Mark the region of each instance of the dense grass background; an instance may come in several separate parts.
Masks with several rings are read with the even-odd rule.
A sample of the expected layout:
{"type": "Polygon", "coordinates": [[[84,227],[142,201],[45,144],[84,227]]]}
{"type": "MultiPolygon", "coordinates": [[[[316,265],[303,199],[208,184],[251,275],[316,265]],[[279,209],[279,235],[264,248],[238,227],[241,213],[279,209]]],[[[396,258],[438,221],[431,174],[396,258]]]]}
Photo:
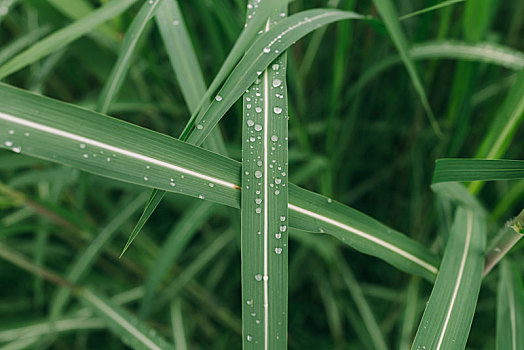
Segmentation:
{"type": "MultiPolygon", "coordinates": [[[[516,71],[485,63],[428,59],[416,63],[430,104],[442,130],[441,138],[433,130],[405,68],[400,62],[377,75],[363,86],[355,84],[378,64],[397,53],[382,22],[341,22],[315,32],[288,49],[289,157],[289,181],[349,205],[402,232],[441,254],[451,224],[451,208],[439,203],[430,188],[435,158],[475,156],[516,77],[516,71]]],[[[169,233],[174,230],[196,232],[164,280],[166,287],[204,258],[200,268],[189,275],[177,293],[173,310],[180,310],[189,348],[237,348],[241,347],[240,220],[238,212],[216,205],[201,209],[198,199],[168,194],[122,260],[117,258],[147,198],[147,193],[118,228],[118,234],[81,283],[95,286],[112,296],[143,285],[149,268],[169,233]],[[213,250],[218,236],[229,237],[220,250],[213,250]]],[[[390,349],[404,346],[412,340],[432,285],[402,272],[373,257],[352,251],[330,236],[295,235],[291,231],[289,246],[289,347],[298,349],[373,348],[369,335],[361,329],[359,297],[365,297],[390,349]],[[349,290],[341,276],[358,281],[358,290],[349,290]]],[[[0,154],[0,240],[61,277],[85,245],[140,194],[149,191],[1,149],[0,154]]],[[[119,42],[138,10],[136,5],[101,28],[9,77],[4,82],[92,110],[115,61],[119,42]]],[[[149,25],[146,39],[141,40],[123,89],[107,114],[173,136],[179,135],[190,115],[175,79],[157,27],[149,25]]],[[[440,39],[496,43],[524,52],[524,3],[518,0],[498,1],[471,0],[404,20],[402,24],[411,45],[440,39]]],[[[245,1],[198,0],[179,1],[206,81],[209,85],[244,25],[245,1]]],[[[0,259],[0,329],[45,319],[57,287],[0,259]]],[[[48,1],[35,0],[13,1],[0,0],[0,7],[12,2],[9,11],[0,11],[0,63],[10,44],[32,32],[29,43],[71,22],[71,18],[48,1]]],[[[523,181],[487,183],[477,195],[491,214],[488,237],[492,237],[505,221],[519,213],[524,203],[523,181]]],[[[484,281],[467,348],[495,349],[495,310],[498,273],[492,273],[484,281]]],[[[73,331],[39,341],[53,349],[121,349],[121,340],[105,330],[73,331]]],[[[242,104],[237,103],[220,124],[229,156],[240,161],[242,104]]],[[[295,1],[290,4],[290,14],[313,7],[334,7],[379,16],[369,1],[295,1]]],[[[146,320],[169,339],[171,311],[162,300],[169,288],[162,289],[154,312],[146,320]]],[[[503,158],[520,159],[524,158],[524,139],[521,125],[503,158]]],[[[428,1],[395,1],[400,16],[431,5],[428,1]]],[[[522,243],[511,254],[524,269],[522,243]]],[[[66,307],[69,314],[83,306],[74,298],[66,307]]],[[[125,305],[132,311],[138,311],[137,298],[125,305]]]]}

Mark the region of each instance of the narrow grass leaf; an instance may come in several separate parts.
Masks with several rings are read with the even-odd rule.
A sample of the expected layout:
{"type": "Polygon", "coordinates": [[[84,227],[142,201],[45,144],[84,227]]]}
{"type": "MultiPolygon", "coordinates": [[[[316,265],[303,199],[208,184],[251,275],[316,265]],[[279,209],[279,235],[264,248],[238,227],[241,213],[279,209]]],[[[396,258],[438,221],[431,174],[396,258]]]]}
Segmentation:
{"type": "Polygon", "coordinates": [[[50,27],[46,26],[40,26],[15,40],[7,45],[1,47],[0,54],[0,65],[1,65],[13,56],[28,46],[32,44],[36,41],[41,37],[46,34],[50,31],[50,27]]]}
{"type": "Polygon", "coordinates": [[[141,318],[145,318],[150,312],[154,303],[158,288],[178,257],[185,251],[190,241],[198,231],[207,221],[214,211],[216,207],[210,202],[206,201],[197,203],[187,210],[181,218],[177,220],[176,224],[168,235],[149,270],[144,287],[145,293],[140,305],[140,313],[141,318]]]}
{"type": "Polygon", "coordinates": [[[182,311],[182,298],[177,298],[171,302],[170,306],[171,320],[171,324],[172,328],[173,338],[175,342],[175,348],[178,350],[188,350],[184,326],[182,311]]]}
{"type": "Polygon", "coordinates": [[[165,0],[155,0],[152,4],[145,1],[140,10],[133,20],[126,34],[119,53],[117,61],[114,65],[112,72],[107,79],[98,101],[97,111],[106,114],[109,106],[116,97],[123,83],[131,62],[131,59],[140,38],[144,32],[146,26],[160,5],[165,0]]]}
{"type": "MultiPolygon", "coordinates": [[[[210,86],[205,93],[200,99],[198,104],[195,109],[191,109],[192,115],[181,135],[181,140],[186,140],[191,132],[194,121],[201,118],[200,114],[202,107],[207,107],[208,101],[212,95],[224,81],[228,75],[233,69],[235,65],[253,41],[257,34],[265,25],[267,18],[281,6],[290,0],[268,0],[262,2],[258,1],[251,6],[256,10],[257,16],[252,16],[252,19],[245,26],[218,72],[210,86]]],[[[249,83],[246,88],[250,85],[249,83]]]]}
{"type": "Polygon", "coordinates": [[[152,329],[148,327],[143,323],[138,321],[136,317],[99,293],[89,289],[85,289],[79,293],[79,296],[84,303],[107,324],[107,326],[129,346],[135,349],[154,350],[174,349],[173,345],[169,343],[152,329]]]}
{"type": "Polygon", "coordinates": [[[166,192],[155,189],[152,192],[140,217],[122,251],[119,258],[121,258],[137,236],[164,196],[166,192]]]}
{"type": "Polygon", "coordinates": [[[500,277],[497,294],[496,340],[497,350],[515,350],[524,349],[524,285],[522,277],[522,272],[518,265],[505,258],[501,266],[500,273],[500,277]]]}
{"type": "Polygon", "coordinates": [[[505,160],[483,159],[438,159],[436,162],[432,183],[451,182],[480,181],[513,180],[524,178],[524,160],[505,160]]]}
{"type": "Polygon", "coordinates": [[[395,46],[396,47],[412,81],[413,85],[419,96],[433,129],[438,136],[442,136],[441,130],[429,104],[423,85],[409,52],[408,42],[402,30],[393,2],[390,0],[373,0],[374,3],[382,19],[395,46]]]}
{"type": "Polygon", "coordinates": [[[486,235],[486,225],[484,217],[470,209],[459,207],[456,213],[455,219],[436,281],[434,286],[411,349],[415,350],[424,348],[437,350],[446,349],[464,349],[466,344],[474,314],[481,283],[486,235]]]}
{"type": "Polygon", "coordinates": [[[334,10],[317,9],[300,12],[281,21],[260,36],[250,47],[242,59],[231,73],[220,90],[206,110],[195,120],[195,127],[187,140],[193,144],[199,145],[229,109],[253,83],[257,79],[259,79],[262,73],[270,63],[296,41],[312,31],[324,25],[346,19],[361,19],[365,18],[357,13],[334,10]]]}
{"type": "MultiPolygon", "coordinates": [[[[112,118],[14,88],[0,83],[0,98],[6,102],[0,105],[0,147],[81,169],[91,173],[139,185],[201,198],[238,208],[240,207],[240,186],[241,168],[238,162],[158,133],[112,118]]],[[[367,254],[377,256],[402,270],[432,279],[437,271],[438,258],[425,247],[402,234],[353,209],[321,196],[289,184],[289,207],[290,225],[307,231],[331,234],[345,243],[367,254]]]]}
{"type": "Polygon", "coordinates": [[[113,0],[92,12],[87,16],[53,33],[13,58],[0,67],[0,80],[11,74],[35,62],[49,54],[56,51],[89,32],[102,23],[122,13],[138,0],[113,0]]]}
{"type": "Polygon", "coordinates": [[[423,9],[412,12],[403,16],[399,17],[399,20],[403,20],[417,16],[426,13],[440,9],[458,3],[465,1],[466,0],[447,0],[439,3],[435,5],[427,7],[423,9]]]}
{"type": "MultiPolygon", "coordinates": [[[[242,199],[241,203],[242,241],[241,257],[242,269],[242,295],[243,349],[287,349],[287,291],[288,227],[287,126],[286,54],[278,57],[245,92],[243,101],[242,140],[242,199]]],[[[281,20],[287,9],[267,19],[263,32],[267,32],[281,20]]],[[[250,18],[259,16],[253,8],[257,1],[250,1],[247,14],[247,27],[250,18]]]]}
{"type": "MultiPolygon", "coordinates": [[[[509,146],[518,127],[524,118],[524,69],[522,69],[518,75],[516,81],[510,90],[504,103],[490,127],[488,133],[484,139],[476,155],[477,158],[500,158],[505,153],[509,146]]],[[[473,192],[477,192],[481,188],[481,184],[472,184],[470,188],[473,192]]]]}

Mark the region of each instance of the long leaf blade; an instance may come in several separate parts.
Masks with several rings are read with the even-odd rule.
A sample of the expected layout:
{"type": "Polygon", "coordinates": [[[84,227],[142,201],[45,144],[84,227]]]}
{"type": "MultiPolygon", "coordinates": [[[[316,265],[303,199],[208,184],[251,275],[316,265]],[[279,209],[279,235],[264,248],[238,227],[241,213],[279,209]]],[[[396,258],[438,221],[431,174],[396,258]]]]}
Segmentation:
{"type": "Polygon", "coordinates": [[[458,207],[455,220],[438,275],[412,346],[412,350],[425,348],[438,350],[445,349],[464,349],[466,344],[474,313],[481,283],[486,235],[485,219],[473,210],[458,207]]]}
{"type": "MultiPolygon", "coordinates": [[[[235,161],[157,133],[96,113],[0,84],[0,98],[3,102],[0,106],[0,147],[71,166],[96,174],[139,185],[202,198],[237,208],[240,208],[240,164],[235,161]],[[112,130],[120,130],[117,136],[112,130]],[[34,106],[29,111],[26,106],[34,106]]],[[[424,247],[406,236],[349,207],[289,184],[289,207],[290,225],[307,231],[332,234],[343,242],[367,254],[376,256],[405,271],[433,279],[437,271],[437,258],[424,247]]]]}
{"type": "Polygon", "coordinates": [[[505,259],[501,265],[500,278],[497,294],[497,305],[496,336],[497,350],[501,350],[506,349],[511,350],[524,349],[524,285],[521,273],[518,266],[509,260],[505,259]]]}

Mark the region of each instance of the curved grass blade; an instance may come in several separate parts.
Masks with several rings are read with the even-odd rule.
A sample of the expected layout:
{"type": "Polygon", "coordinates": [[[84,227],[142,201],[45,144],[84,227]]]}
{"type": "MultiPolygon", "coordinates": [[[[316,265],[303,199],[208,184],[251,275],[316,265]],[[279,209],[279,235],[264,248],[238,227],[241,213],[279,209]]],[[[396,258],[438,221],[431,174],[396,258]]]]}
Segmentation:
{"type": "MultiPolygon", "coordinates": [[[[241,168],[238,162],[158,133],[112,118],[8,86],[0,83],[0,99],[6,103],[0,104],[0,147],[81,169],[91,173],[139,185],[201,198],[238,208],[240,207],[240,180],[241,168]]],[[[433,279],[437,271],[438,258],[420,244],[355,210],[321,196],[289,184],[289,207],[290,225],[306,231],[328,233],[363,252],[380,258],[404,271],[433,279]]]]}
{"type": "Polygon", "coordinates": [[[500,277],[497,294],[496,340],[497,350],[516,350],[524,348],[524,284],[522,278],[522,273],[517,265],[505,259],[501,266],[500,272],[500,277]]]}
{"type": "MultiPolygon", "coordinates": [[[[244,29],[241,33],[212,82],[210,86],[204,94],[199,103],[195,109],[191,109],[192,115],[185,127],[180,137],[183,141],[187,139],[196,120],[201,118],[202,107],[207,107],[208,100],[223,82],[252,42],[256,36],[258,31],[262,29],[268,17],[277,9],[286,4],[290,0],[267,0],[262,2],[258,1],[251,5],[251,8],[256,11],[257,15],[252,17],[250,21],[246,24],[244,29]]],[[[251,85],[247,84],[246,89],[251,85]]]]}
{"type": "Polygon", "coordinates": [[[474,314],[481,283],[486,235],[486,225],[484,217],[473,210],[460,207],[457,210],[454,222],[437,278],[412,346],[412,350],[425,348],[437,350],[448,349],[464,349],[466,344],[474,314]]]}
{"type": "Polygon", "coordinates": [[[92,30],[102,23],[122,13],[138,0],[114,0],[94,11],[87,16],[75,22],[68,26],[53,33],[13,58],[0,67],[0,80],[11,74],[33,63],[51,53],[63,47],[92,30]]]}
{"type": "Polygon", "coordinates": [[[164,0],[155,0],[152,4],[145,2],[127,30],[117,61],[114,65],[113,69],[105,84],[100,96],[98,100],[97,111],[106,114],[109,106],[115,98],[123,83],[131,62],[132,55],[143,32],[150,19],[152,18],[155,12],[159,7],[158,5],[164,2],[164,0]]]}
{"type": "Polygon", "coordinates": [[[406,38],[403,32],[394,6],[392,0],[373,0],[374,3],[387,29],[391,39],[396,47],[412,81],[414,87],[417,92],[428,117],[432,127],[437,136],[442,136],[442,132],[438,123],[433,113],[420,78],[409,52],[408,43],[406,38]]]}
{"type": "Polygon", "coordinates": [[[162,246],[148,272],[144,287],[145,293],[141,303],[139,315],[143,319],[150,313],[156,296],[157,289],[177,258],[183,253],[190,241],[198,231],[202,225],[204,225],[216,209],[212,202],[205,202],[197,203],[186,211],[183,216],[172,229],[162,246]]]}
{"type": "MultiPolygon", "coordinates": [[[[277,58],[244,94],[244,101],[242,128],[242,198],[241,213],[242,233],[241,240],[243,344],[243,349],[287,349],[287,291],[288,275],[287,268],[288,250],[287,246],[288,238],[287,227],[288,223],[287,130],[287,107],[286,58],[285,54],[277,58]]],[[[279,13],[267,19],[264,32],[269,31],[288,10],[279,13]]],[[[248,7],[248,27],[250,18],[259,15],[248,7]]],[[[249,1],[251,9],[257,1],[249,1]]]]}
{"type": "Polygon", "coordinates": [[[46,26],[42,26],[24,35],[12,42],[2,47],[0,51],[0,66],[6,61],[23,49],[39,39],[42,36],[46,34],[50,31],[50,27],[46,26]]]}
{"type": "Polygon", "coordinates": [[[153,330],[137,320],[136,317],[105,297],[91,289],[86,289],[79,292],[79,298],[96,314],[104,321],[111,330],[123,340],[126,344],[135,349],[154,350],[174,349],[174,345],[170,344],[153,330]]]}
{"type": "Polygon", "coordinates": [[[228,110],[242,95],[270,64],[275,59],[297,40],[323,25],[346,19],[361,19],[365,17],[355,13],[335,10],[316,9],[301,12],[284,19],[259,37],[248,50],[242,59],[231,73],[218,93],[205,112],[195,120],[196,127],[189,136],[187,140],[193,144],[200,144],[228,110]]]}

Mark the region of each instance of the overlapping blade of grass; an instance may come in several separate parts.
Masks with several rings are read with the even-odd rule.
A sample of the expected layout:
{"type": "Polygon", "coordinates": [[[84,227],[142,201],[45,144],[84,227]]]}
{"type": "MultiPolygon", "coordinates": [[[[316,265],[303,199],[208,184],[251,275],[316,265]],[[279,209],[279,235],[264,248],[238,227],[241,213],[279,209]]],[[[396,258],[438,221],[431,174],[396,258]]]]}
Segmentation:
{"type": "Polygon", "coordinates": [[[169,343],[152,329],[148,327],[142,322],[138,321],[136,317],[99,293],[91,289],[85,289],[78,293],[82,301],[101,319],[106,322],[107,326],[125,342],[126,344],[135,349],[154,350],[174,349],[173,345],[169,343]]]}
{"type": "MultiPolygon", "coordinates": [[[[233,207],[240,208],[240,164],[235,161],[187,144],[172,138],[96,113],[0,84],[0,97],[4,102],[0,107],[0,147],[71,166],[96,174],[136,184],[206,199],[233,207]]],[[[355,210],[290,184],[288,206],[291,225],[306,231],[330,233],[345,243],[365,253],[377,256],[405,271],[432,279],[437,271],[437,258],[420,244],[355,210]]]]}
{"type": "Polygon", "coordinates": [[[365,18],[357,13],[334,10],[316,9],[301,12],[284,19],[259,37],[250,47],[242,59],[228,77],[224,84],[208,107],[194,122],[196,126],[186,140],[196,145],[200,144],[228,110],[263,72],[273,60],[286,50],[294,42],[317,28],[330,23],[346,19],[361,19],[365,18]]]}
{"type": "Polygon", "coordinates": [[[397,15],[396,10],[391,0],[373,0],[374,3],[387,29],[391,39],[396,47],[403,62],[407,70],[413,84],[421,100],[422,105],[425,110],[433,129],[438,136],[442,136],[442,132],[438,123],[433,113],[425,92],[423,85],[409,52],[408,42],[402,30],[400,22],[397,15]]]}
{"type": "Polygon", "coordinates": [[[412,346],[412,350],[425,348],[437,350],[448,349],[464,349],[467,341],[476,305],[481,283],[486,235],[486,225],[485,218],[474,210],[460,206],[457,210],[454,222],[437,278],[412,346]]]}
{"type": "Polygon", "coordinates": [[[515,350],[524,348],[524,285],[522,277],[522,272],[518,265],[506,259],[501,265],[499,282],[497,294],[496,340],[497,350],[515,350]]]}
{"type": "Polygon", "coordinates": [[[165,0],[156,0],[151,4],[145,1],[140,10],[134,19],[126,33],[118,58],[111,73],[107,79],[106,83],[98,100],[97,111],[106,114],[109,106],[116,97],[123,83],[131,62],[131,59],[137,44],[145,29],[147,24],[154,15],[159,6],[165,0]]]}
{"type": "MultiPolygon", "coordinates": [[[[251,5],[253,9],[257,12],[257,16],[253,17],[251,21],[246,25],[228,55],[211,84],[201,99],[196,109],[192,110],[192,115],[181,135],[181,140],[187,140],[196,119],[200,119],[200,115],[202,107],[207,107],[209,99],[226,78],[241,57],[253,41],[258,31],[262,29],[266,20],[282,3],[286,3],[290,0],[268,0],[261,2],[258,1],[251,5]]],[[[249,83],[246,88],[250,86],[249,83]]]]}
{"type": "Polygon", "coordinates": [[[140,306],[140,314],[141,318],[146,317],[151,311],[159,285],[161,284],[166,274],[170,269],[177,258],[183,253],[190,241],[202,226],[214,212],[214,204],[208,201],[201,203],[197,203],[187,210],[169,233],[149,271],[144,287],[145,293],[140,306]]]}
{"type": "MultiPolygon", "coordinates": [[[[242,293],[243,349],[287,349],[287,294],[288,274],[287,270],[288,248],[288,215],[287,211],[288,201],[287,112],[286,57],[285,52],[273,62],[244,94],[243,103],[242,136],[242,188],[241,213],[242,231],[241,235],[242,293]]],[[[284,7],[284,11],[267,19],[264,32],[268,31],[288,12],[284,7]]],[[[247,13],[247,27],[251,18],[258,16],[257,11],[252,9],[257,2],[250,0],[247,13]]]]}
{"type": "Polygon", "coordinates": [[[58,50],[92,30],[102,23],[122,13],[138,0],[114,0],[92,12],[87,16],[51,34],[37,43],[13,58],[0,67],[0,80],[11,74],[35,62],[49,54],[58,50]]]}

